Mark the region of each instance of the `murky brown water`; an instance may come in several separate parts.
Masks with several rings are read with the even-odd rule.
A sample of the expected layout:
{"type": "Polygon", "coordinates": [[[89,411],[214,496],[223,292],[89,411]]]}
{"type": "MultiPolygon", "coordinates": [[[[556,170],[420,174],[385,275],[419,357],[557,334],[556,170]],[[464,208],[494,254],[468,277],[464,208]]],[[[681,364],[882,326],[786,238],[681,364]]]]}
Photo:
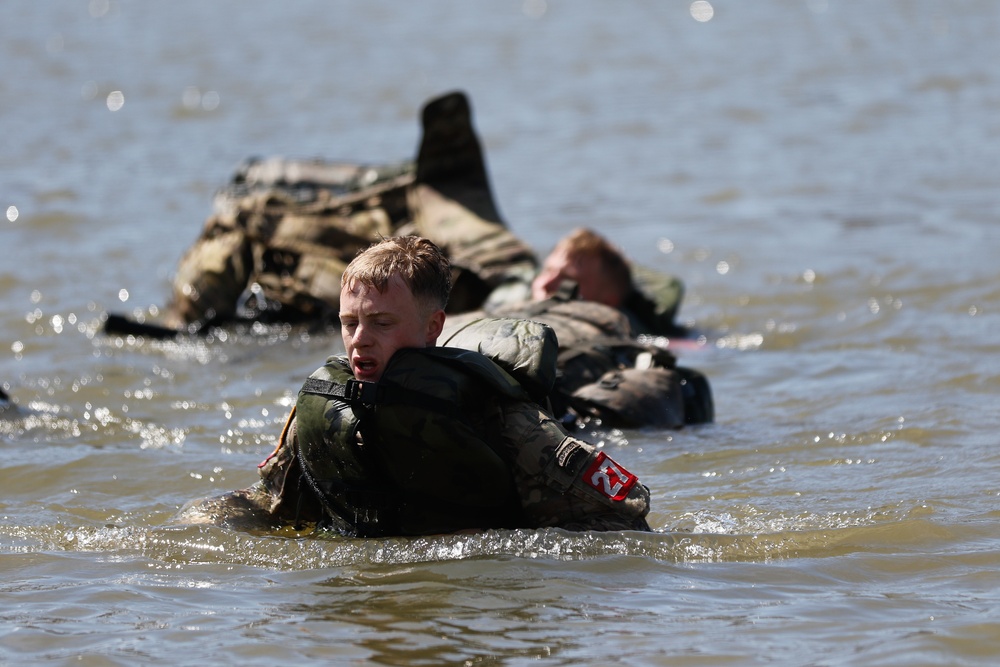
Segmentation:
{"type": "Polygon", "coordinates": [[[0,382],[17,404],[0,413],[0,604],[0,662],[15,664],[529,664],[780,664],[841,665],[988,664],[999,655],[1000,465],[996,395],[1000,388],[998,188],[1000,5],[984,1],[714,1],[711,21],[691,2],[367,2],[238,3],[15,0],[4,5],[0,44],[2,303],[0,382]],[[406,540],[296,539],[172,525],[176,509],[190,499],[248,485],[273,444],[301,379],[340,345],[335,335],[273,329],[167,344],[111,339],[98,333],[103,312],[147,313],[166,298],[171,271],[210,210],[211,195],[245,156],[278,154],[378,161],[410,157],[417,143],[417,110],[425,99],[455,87],[469,91],[502,211],[512,227],[543,252],[574,225],[597,225],[641,261],[679,273],[689,285],[682,315],[708,334],[702,349],[679,351],[685,363],[708,373],[715,391],[717,424],[683,431],[594,434],[653,489],[652,535],[519,532],[406,540]]]}

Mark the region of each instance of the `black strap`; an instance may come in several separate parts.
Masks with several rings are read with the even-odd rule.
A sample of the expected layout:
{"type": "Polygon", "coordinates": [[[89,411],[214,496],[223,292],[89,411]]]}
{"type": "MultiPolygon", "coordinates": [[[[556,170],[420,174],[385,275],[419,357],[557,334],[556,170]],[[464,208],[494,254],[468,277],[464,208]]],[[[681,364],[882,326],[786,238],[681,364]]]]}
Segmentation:
{"type": "Polygon", "coordinates": [[[358,402],[370,405],[378,403],[384,394],[377,383],[360,381],[351,378],[345,383],[341,383],[309,377],[304,383],[301,391],[308,393],[334,398],[353,405],[358,402]]]}
{"type": "Polygon", "coordinates": [[[382,404],[403,404],[424,409],[453,417],[459,417],[463,412],[459,406],[449,405],[437,398],[431,397],[417,391],[393,385],[387,385],[350,379],[345,383],[341,383],[309,377],[302,387],[302,392],[338,399],[355,407],[359,405],[372,406],[382,404]]]}

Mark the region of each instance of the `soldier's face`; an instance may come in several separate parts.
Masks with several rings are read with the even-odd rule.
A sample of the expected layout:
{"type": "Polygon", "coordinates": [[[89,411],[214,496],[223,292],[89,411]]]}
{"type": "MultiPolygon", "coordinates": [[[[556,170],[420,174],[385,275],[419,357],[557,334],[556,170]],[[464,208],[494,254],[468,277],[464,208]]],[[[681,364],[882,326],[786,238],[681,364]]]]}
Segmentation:
{"type": "Polygon", "coordinates": [[[532,283],[532,299],[543,300],[556,294],[563,281],[570,280],[577,282],[580,298],[613,306],[619,305],[613,289],[602,273],[601,261],[596,257],[579,255],[573,257],[565,250],[557,246],[544,261],[542,268],[532,283]]]}
{"type": "Polygon", "coordinates": [[[443,328],[445,314],[443,310],[427,306],[416,299],[407,285],[399,276],[393,276],[383,292],[356,282],[342,288],[340,300],[340,316],[343,340],[352,371],[358,380],[377,381],[381,376],[391,356],[399,349],[415,347],[420,348],[434,345],[443,328]]]}

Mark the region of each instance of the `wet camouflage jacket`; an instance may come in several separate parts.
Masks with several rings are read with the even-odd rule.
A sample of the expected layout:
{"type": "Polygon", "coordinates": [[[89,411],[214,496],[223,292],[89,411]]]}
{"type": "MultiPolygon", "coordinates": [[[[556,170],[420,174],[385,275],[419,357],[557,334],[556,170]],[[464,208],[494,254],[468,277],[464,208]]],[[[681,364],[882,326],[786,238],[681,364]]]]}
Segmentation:
{"type": "Polygon", "coordinates": [[[280,190],[265,190],[249,193],[226,202],[207,220],[198,241],[184,254],[178,267],[170,310],[173,326],[237,319],[323,320],[334,317],[339,307],[340,278],[350,259],[378,238],[395,235],[406,214],[405,189],[413,175],[404,175],[370,187],[362,193],[336,197],[320,195],[313,201],[303,202],[280,190]]]}
{"type": "MultiPolygon", "coordinates": [[[[625,317],[631,336],[645,335],[669,337],[688,337],[692,333],[686,327],[675,322],[684,294],[684,283],[680,278],[636,264],[631,264],[633,287],[619,310],[625,317]]],[[[531,284],[536,275],[534,271],[512,271],[507,272],[503,280],[489,295],[482,305],[482,309],[489,313],[504,312],[509,309],[517,309],[523,304],[532,300],[531,284]]],[[[564,300],[568,299],[575,285],[567,281],[564,300]]]]}
{"type": "Polygon", "coordinates": [[[261,477],[273,500],[271,512],[287,516],[296,511],[305,518],[325,520],[341,533],[362,535],[425,534],[472,528],[560,527],[572,530],[648,530],[649,493],[636,477],[593,446],[568,435],[559,423],[533,402],[519,382],[481,354],[455,348],[400,350],[378,383],[355,383],[343,359],[333,357],[307,380],[278,449],[260,466],[261,477]]]}
{"type": "MultiPolygon", "coordinates": [[[[664,428],[678,428],[685,424],[711,422],[714,415],[711,393],[707,379],[695,370],[677,366],[675,356],[666,349],[633,338],[628,318],[617,309],[593,302],[553,297],[548,300],[494,308],[488,315],[529,320],[544,323],[554,331],[558,340],[557,376],[549,399],[553,415],[597,419],[606,427],[629,427],[652,426],[664,428]]],[[[449,317],[440,340],[442,345],[452,345],[456,334],[486,314],[479,312],[449,317]]]]}

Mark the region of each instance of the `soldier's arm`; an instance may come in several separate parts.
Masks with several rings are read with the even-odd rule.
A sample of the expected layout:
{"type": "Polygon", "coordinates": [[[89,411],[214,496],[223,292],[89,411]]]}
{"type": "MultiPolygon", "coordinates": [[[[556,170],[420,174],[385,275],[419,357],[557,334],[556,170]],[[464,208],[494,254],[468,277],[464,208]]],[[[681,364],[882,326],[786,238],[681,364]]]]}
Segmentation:
{"type": "Polygon", "coordinates": [[[211,218],[205,231],[214,230],[211,235],[204,233],[185,254],[179,263],[174,282],[172,298],[166,309],[165,321],[167,325],[176,328],[186,327],[191,324],[231,319],[235,314],[239,298],[247,286],[252,272],[253,260],[249,241],[242,230],[234,227],[225,228],[211,227],[211,218]]]}
{"type": "Polygon", "coordinates": [[[559,527],[571,530],[650,530],[645,518],[649,510],[649,492],[636,476],[594,446],[568,435],[559,423],[535,404],[521,401],[507,401],[502,408],[502,439],[514,463],[514,475],[525,514],[536,527],[559,527]]]}
{"type": "Polygon", "coordinates": [[[175,522],[189,524],[215,524],[243,530],[257,529],[262,530],[277,529],[287,525],[300,526],[315,523],[320,517],[321,509],[311,492],[305,487],[296,455],[297,450],[294,414],[294,408],[286,423],[276,448],[258,467],[260,481],[250,487],[215,497],[193,501],[183,508],[175,522]]]}

